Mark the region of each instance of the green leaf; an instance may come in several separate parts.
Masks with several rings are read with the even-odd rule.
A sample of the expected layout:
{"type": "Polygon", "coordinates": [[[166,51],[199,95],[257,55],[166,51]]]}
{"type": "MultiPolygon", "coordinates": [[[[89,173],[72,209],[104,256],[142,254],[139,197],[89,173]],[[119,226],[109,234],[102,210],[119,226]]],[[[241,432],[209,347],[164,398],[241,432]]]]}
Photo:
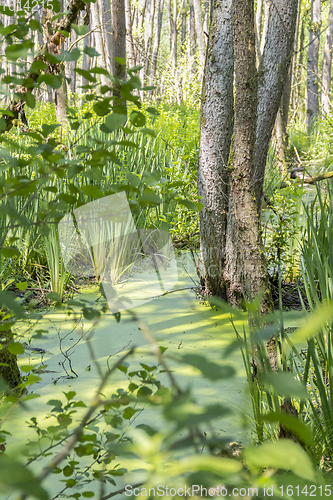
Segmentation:
{"type": "Polygon", "coordinates": [[[42,29],[41,25],[39,21],[35,19],[31,19],[29,25],[30,29],[33,31],[40,31],[38,32],[42,33],[42,29]]]}
{"type": "Polygon", "coordinates": [[[24,354],[25,350],[24,351],[24,347],[22,344],[15,342],[9,344],[8,349],[9,352],[14,355],[24,354]]]}
{"type": "Polygon", "coordinates": [[[61,76],[48,74],[43,74],[38,77],[37,83],[40,84],[44,82],[47,85],[53,88],[54,89],[58,89],[60,88],[62,84],[62,80],[61,76]]]}
{"type": "Polygon", "coordinates": [[[81,25],[79,26],[75,24],[72,24],[71,27],[77,34],[79,36],[83,36],[87,34],[88,32],[88,27],[85,25],[81,25]]]}
{"type": "Polygon", "coordinates": [[[61,299],[60,295],[56,292],[52,292],[54,291],[47,293],[46,297],[48,300],[53,301],[60,303],[61,301],[61,299]]]}
{"type": "Polygon", "coordinates": [[[124,66],[125,64],[125,59],[121,57],[115,57],[115,61],[119,63],[120,65],[124,66]]]}
{"type": "Polygon", "coordinates": [[[28,282],[26,281],[24,282],[20,282],[16,283],[16,287],[21,291],[25,291],[26,290],[28,286],[28,282]]]}
{"type": "Polygon", "coordinates": [[[156,108],[152,107],[148,107],[147,109],[146,107],[146,111],[151,114],[155,116],[159,116],[160,114],[158,110],[156,108]]]}
{"type": "Polygon", "coordinates": [[[211,380],[216,380],[231,377],[235,375],[235,369],[231,366],[223,366],[206,359],[206,357],[202,355],[198,354],[186,354],[181,357],[181,361],[186,364],[190,365],[200,370],[203,376],[211,380]]]}
{"type": "Polygon", "coordinates": [[[313,438],[312,433],[309,427],[302,421],[298,418],[283,412],[272,412],[265,415],[261,419],[267,422],[279,422],[296,435],[305,445],[310,446],[313,442],[313,438]]]}
{"type": "Polygon", "coordinates": [[[182,205],[191,210],[197,212],[201,211],[203,208],[203,204],[199,202],[196,202],[189,200],[184,199],[176,198],[177,202],[181,205],[182,205]]]}
{"type": "Polygon", "coordinates": [[[6,258],[18,257],[20,256],[20,252],[18,248],[13,246],[9,247],[1,247],[0,250],[1,255],[6,258]]]}
{"type": "Polygon", "coordinates": [[[299,444],[287,439],[281,439],[274,442],[267,442],[255,447],[248,448],[243,452],[246,459],[247,463],[260,469],[263,468],[272,468],[277,469],[290,470],[298,476],[313,482],[316,482],[317,478],[311,459],[304,449],[299,444]]]}
{"type": "Polygon", "coordinates": [[[280,372],[267,373],[262,375],[261,379],[265,386],[271,385],[276,392],[280,395],[284,397],[291,397],[298,398],[302,400],[307,400],[309,397],[306,387],[290,373],[280,371],[280,372]]]}
{"type": "Polygon", "coordinates": [[[182,474],[187,473],[190,471],[206,471],[210,473],[213,473],[221,477],[230,477],[230,475],[240,472],[243,466],[239,461],[231,459],[206,455],[195,454],[184,459],[172,462],[171,464],[167,466],[166,471],[167,477],[176,477],[182,474]]]}
{"type": "Polygon", "coordinates": [[[96,57],[100,56],[100,55],[95,48],[86,46],[83,51],[86,54],[90,57],[96,57]]]}
{"type": "Polygon", "coordinates": [[[109,100],[107,99],[102,100],[104,101],[99,101],[94,104],[93,109],[95,113],[99,116],[103,116],[107,115],[110,111],[109,100]]]}
{"type": "Polygon", "coordinates": [[[6,121],[4,119],[0,118],[0,129],[1,131],[5,131],[6,129],[6,121]]]}
{"type": "Polygon", "coordinates": [[[122,114],[114,113],[112,113],[107,116],[105,120],[105,124],[109,132],[115,131],[125,124],[127,120],[126,115],[122,114]]]}
{"type": "Polygon", "coordinates": [[[74,398],[76,394],[76,392],[74,391],[70,391],[66,393],[64,391],[64,393],[68,401],[69,400],[70,400],[74,398]]]}
{"type": "Polygon", "coordinates": [[[87,492],[83,492],[82,495],[83,497],[90,498],[94,496],[95,494],[94,492],[90,491],[85,491],[87,492]]]}
{"type": "Polygon", "coordinates": [[[31,108],[32,110],[35,106],[36,100],[34,96],[30,91],[27,91],[25,94],[25,99],[27,106],[31,108]]]}
{"type": "Polygon", "coordinates": [[[42,133],[45,138],[50,136],[54,131],[55,130],[61,125],[57,124],[53,124],[49,125],[44,123],[42,125],[42,133]]]}
{"type": "Polygon", "coordinates": [[[123,414],[123,418],[126,420],[128,420],[132,418],[138,410],[135,409],[130,407],[128,407],[124,410],[123,414]]]}
{"type": "Polygon", "coordinates": [[[21,319],[25,317],[25,315],[24,310],[15,299],[15,296],[9,292],[1,291],[0,292],[0,306],[5,307],[9,309],[14,313],[16,317],[21,319]]]}
{"type": "Polygon", "coordinates": [[[332,323],[333,319],[333,301],[331,300],[325,302],[319,307],[314,312],[307,316],[305,326],[298,329],[295,333],[290,335],[290,339],[294,344],[303,342],[316,336],[322,329],[326,327],[327,323],[332,323]]]}
{"type": "Polygon", "coordinates": [[[88,196],[89,196],[96,199],[96,198],[100,198],[103,197],[103,193],[97,188],[97,186],[90,185],[86,185],[81,187],[81,191],[88,196]]]}
{"type": "Polygon", "coordinates": [[[65,477],[69,477],[73,474],[74,470],[71,466],[68,465],[64,467],[63,472],[63,473],[65,477]]]}
{"type": "Polygon", "coordinates": [[[6,492],[13,491],[37,498],[39,500],[48,500],[48,495],[44,488],[41,487],[40,482],[26,466],[10,457],[2,453],[0,455],[0,491],[4,492],[6,497],[7,496],[6,492]]]}
{"type": "Polygon", "coordinates": [[[136,111],[132,111],[129,118],[130,122],[136,127],[142,127],[145,125],[146,121],[146,119],[142,112],[136,111]]]}
{"type": "Polygon", "coordinates": [[[97,81],[95,77],[91,75],[89,71],[80,69],[81,68],[75,68],[75,72],[82,76],[87,80],[90,82],[95,83],[97,81]]]}

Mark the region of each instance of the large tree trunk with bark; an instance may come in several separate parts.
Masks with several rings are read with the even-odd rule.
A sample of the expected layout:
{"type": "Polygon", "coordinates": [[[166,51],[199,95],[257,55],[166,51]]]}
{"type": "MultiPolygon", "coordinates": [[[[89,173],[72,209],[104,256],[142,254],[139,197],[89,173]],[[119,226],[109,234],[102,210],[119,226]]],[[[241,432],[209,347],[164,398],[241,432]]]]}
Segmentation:
{"type": "Polygon", "coordinates": [[[257,204],[259,215],[261,211],[261,205],[263,193],[263,186],[266,163],[267,156],[272,133],[280,103],[293,53],[293,48],[295,33],[297,14],[298,0],[275,0],[270,9],[266,38],[259,69],[260,73],[258,84],[258,102],[255,153],[254,185],[257,204]]]}
{"type": "Polygon", "coordinates": [[[319,54],[320,36],[321,14],[321,0],[312,0],[311,5],[311,17],[310,36],[308,52],[307,75],[307,127],[309,132],[312,124],[312,123],[318,114],[319,108],[318,83],[318,66],[319,54]]]}
{"type": "Polygon", "coordinates": [[[270,9],[264,48],[258,74],[255,69],[255,44],[253,0],[215,0],[213,6],[213,17],[210,33],[204,80],[203,101],[201,113],[201,133],[198,178],[198,193],[202,196],[204,207],[200,215],[201,246],[203,265],[203,284],[205,294],[219,296],[234,304],[239,304],[243,296],[254,298],[262,288],[265,293],[262,312],[271,305],[268,277],[261,246],[259,224],[264,174],[269,144],[291,58],[294,39],[298,0],[274,0],[275,9],[270,9]],[[236,84],[236,104],[234,128],[233,132],[233,35],[231,18],[232,4],[234,24],[236,84]],[[234,134],[232,150],[229,155],[232,132],[234,134]],[[256,90],[258,86],[258,102],[256,90]]]}
{"type": "Polygon", "coordinates": [[[233,131],[233,70],[234,66],[233,43],[233,36],[231,18],[231,10],[232,0],[213,0],[212,15],[203,87],[201,117],[201,131],[198,176],[198,192],[202,199],[205,208],[200,212],[200,230],[205,292],[208,295],[214,295],[226,298],[226,292],[223,271],[225,263],[225,253],[227,226],[228,204],[228,175],[227,170],[231,140],[233,131]]]}
{"type": "Polygon", "coordinates": [[[331,76],[332,56],[333,34],[333,0],[330,0],[330,7],[328,21],[328,25],[326,35],[322,72],[322,90],[321,97],[322,113],[327,114],[330,109],[330,90],[331,76]]]}
{"type": "Polygon", "coordinates": [[[230,180],[229,203],[226,249],[226,260],[224,274],[227,290],[227,297],[230,304],[239,305],[243,299],[243,295],[248,296],[244,284],[250,290],[252,297],[257,296],[264,283],[265,274],[262,261],[258,218],[253,187],[254,151],[257,115],[257,82],[253,0],[233,0],[232,11],[232,19],[234,39],[235,89],[234,134],[233,136],[232,153],[229,160],[229,172],[230,180]]]}

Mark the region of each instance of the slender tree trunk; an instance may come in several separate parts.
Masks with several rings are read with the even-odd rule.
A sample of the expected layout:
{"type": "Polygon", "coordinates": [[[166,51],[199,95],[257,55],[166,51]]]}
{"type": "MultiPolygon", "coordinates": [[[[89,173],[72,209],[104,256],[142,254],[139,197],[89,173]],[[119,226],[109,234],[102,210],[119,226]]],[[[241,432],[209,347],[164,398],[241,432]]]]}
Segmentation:
{"type": "Polygon", "coordinates": [[[102,25],[103,33],[103,37],[105,42],[105,46],[104,48],[105,52],[106,64],[106,68],[109,73],[112,73],[113,64],[112,45],[112,30],[111,9],[110,0],[99,0],[101,7],[101,12],[103,13],[102,17],[103,27],[102,25]]]}
{"type": "Polygon", "coordinates": [[[258,63],[261,57],[260,48],[261,32],[262,28],[263,0],[257,0],[256,17],[256,21],[255,25],[256,31],[255,29],[256,39],[257,60],[258,63]]]}
{"type": "Polygon", "coordinates": [[[209,26],[208,27],[209,11],[209,3],[210,2],[206,1],[204,3],[204,10],[203,27],[204,35],[207,36],[208,36],[209,26]]]}
{"type": "Polygon", "coordinates": [[[144,38],[145,51],[144,72],[144,82],[147,83],[149,74],[149,70],[151,61],[152,49],[152,42],[153,30],[155,11],[155,0],[147,0],[146,15],[145,29],[144,38]]]}
{"type": "Polygon", "coordinates": [[[201,4],[200,0],[193,0],[194,13],[195,17],[195,27],[197,38],[199,50],[199,54],[201,69],[203,72],[205,62],[206,48],[203,29],[202,14],[201,8],[201,4]]]}
{"type": "MultiPolygon", "coordinates": [[[[107,66],[105,52],[105,40],[103,39],[102,20],[102,12],[100,12],[100,3],[96,2],[97,3],[91,3],[90,6],[91,18],[90,16],[92,29],[94,30],[94,36],[96,44],[96,49],[99,54],[97,61],[97,65],[107,70],[107,66]]],[[[109,81],[105,75],[101,74],[101,81],[102,85],[109,86],[109,81]]]]}
{"type": "Polygon", "coordinates": [[[186,26],[187,14],[184,10],[182,13],[181,32],[181,53],[183,54],[185,53],[186,35],[186,26]]]}
{"type": "Polygon", "coordinates": [[[227,290],[227,297],[230,304],[240,305],[244,297],[248,297],[247,287],[254,299],[261,290],[267,287],[265,270],[261,252],[259,221],[252,182],[254,166],[254,151],[256,136],[257,104],[257,89],[256,56],[254,25],[254,0],[232,0],[232,19],[234,39],[235,81],[235,101],[234,130],[232,152],[229,162],[230,182],[228,222],[227,226],[226,259],[224,274],[227,290]]]}
{"type": "Polygon", "coordinates": [[[212,19],[207,51],[207,59],[203,84],[201,115],[201,130],[198,175],[198,193],[202,198],[204,208],[200,213],[200,225],[201,247],[204,277],[202,284],[207,295],[214,295],[226,298],[226,289],[223,277],[223,271],[225,264],[225,252],[227,228],[228,202],[228,174],[227,170],[231,140],[233,129],[233,73],[234,69],[233,36],[231,20],[231,10],[232,0],[213,0],[212,19]]]}
{"type": "Polygon", "coordinates": [[[259,80],[258,93],[258,105],[255,154],[255,160],[254,183],[258,212],[260,215],[263,190],[263,185],[266,162],[271,137],[277,114],[281,101],[282,94],[292,56],[296,24],[297,14],[298,0],[275,0],[271,8],[268,22],[266,40],[262,56],[260,68],[262,76],[259,80]]]}
{"type": "Polygon", "coordinates": [[[189,0],[190,6],[189,26],[190,40],[190,56],[194,56],[196,49],[196,41],[195,24],[195,20],[193,4],[193,0],[189,0]]]}
{"type": "MultiPolygon", "coordinates": [[[[113,72],[114,76],[120,80],[124,80],[126,75],[126,33],[125,10],[125,5],[124,0],[112,0],[112,17],[113,39],[113,46],[114,68],[113,72]],[[118,61],[116,61],[116,58],[122,58],[124,64],[122,64],[118,61]]],[[[116,89],[116,93],[118,96],[119,91],[116,89]]]]}
{"type": "Polygon", "coordinates": [[[261,39],[260,44],[260,58],[263,53],[264,48],[266,41],[268,26],[270,15],[270,9],[272,5],[271,0],[265,0],[264,7],[264,23],[262,31],[261,39]]]}
{"type": "Polygon", "coordinates": [[[156,29],[153,47],[152,54],[151,73],[151,77],[150,81],[153,85],[155,79],[156,73],[158,53],[160,44],[161,33],[162,27],[162,21],[164,4],[164,0],[159,0],[158,3],[157,19],[156,24],[156,29]]]}
{"type": "Polygon", "coordinates": [[[296,109],[299,106],[301,90],[302,80],[303,58],[304,48],[304,21],[302,21],[300,37],[299,60],[298,64],[296,80],[295,101],[295,105],[296,109]]]}
{"type": "Polygon", "coordinates": [[[322,72],[322,86],[321,99],[322,111],[325,115],[329,112],[330,106],[330,90],[331,76],[332,56],[333,34],[333,0],[330,0],[330,7],[328,21],[328,25],[326,35],[324,53],[322,72]]]}
{"type": "Polygon", "coordinates": [[[321,0],[311,0],[311,17],[310,36],[308,52],[307,77],[307,126],[309,132],[313,121],[317,116],[319,111],[318,78],[318,65],[319,53],[320,37],[321,15],[321,0]]]}
{"type": "Polygon", "coordinates": [[[132,28],[133,22],[131,10],[131,5],[130,0],[125,0],[125,11],[126,33],[126,45],[127,49],[126,52],[128,60],[128,67],[130,68],[135,66],[136,64],[134,45],[134,43],[132,33],[132,28]]]}

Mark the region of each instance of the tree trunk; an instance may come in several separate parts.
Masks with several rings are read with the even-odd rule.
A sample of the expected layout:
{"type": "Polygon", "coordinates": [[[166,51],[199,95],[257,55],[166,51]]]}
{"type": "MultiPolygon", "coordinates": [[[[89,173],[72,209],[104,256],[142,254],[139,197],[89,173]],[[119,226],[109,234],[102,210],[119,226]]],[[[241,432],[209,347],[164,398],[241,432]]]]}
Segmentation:
{"type": "Polygon", "coordinates": [[[227,226],[228,202],[228,176],[227,169],[233,126],[233,67],[234,63],[233,46],[233,36],[231,20],[231,10],[232,0],[213,0],[212,17],[203,86],[201,114],[201,130],[198,175],[198,193],[202,198],[204,208],[200,213],[200,230],[204,280],[203,284],[206,295],[213,295],[226,298],[226,290],[223,275],[225,260],[225,253],[227,226]]]}
{"type": "Polygon", "coordinates": [[[208,36],[209,26],[208,27],[209,11],[209,3],[210,2],[206,1],[204,3],[204,10],[203,27],[204,35],[207,36],[208,36]]]}
{"type": "Polygon", "coordinates": [[[150,61],[151,63],[151,57],[152,41],[154,20],[155,10],[155,0],[147,0],[146,8],[144,40],[145,57],[144,66],[144,83],[146,84],[148,80],[150,61]]]}
{"type": "Polygon", "coordinates": [[[256,37],[257,60],[258,63],[261,57],[260,48],[261,33],[262,27],[262,18],[263,4],[263,0],[257,0],[256,17],[255,29],[256,37]]]}
{"type": "MultiPolygon", "coordinates": [[[[112,0],[112,18],[113,40],[113,54],[114,64],[113,75],[120,80],[124,80],[126,75],[126,33],[125,10],[125,5],[124,0],[112,0]],[[124,64],[122,64],[118,61],[114,60],[117,58],[122,58],[124,64]]],[[[116,89],[115,95],[119,95],[119,91],[120,90],[116,89]]]]}
{"type": "Polygon", "coordinates": [[[190,57],[195,55],[196,47],[196,43],[195,24],[195,20],[193,4],[193,0],[189,0],[190,6],[189,26],[190,42],[190,57]]]}
{"type": "Polygon", "coordinates": [[[158,8],[156,26],[156,30],[153,47],[152,53],[151,74],[150,80],[151,84],[154,84],[155,76],[156,76],[157,60],[160,43],[161,34],[162,26],[162,21],[164,4],[164,0],[159,0],[158,4],[158,8]]]}
{"type": "Polygon", "coordinates": [[[301,32],[300,37],[299,60],[298,64],[296,80],[295,101],[296,107],[298,107],[300,99],[302,80],[303,57],[304,49],[304,21],[302,21],[301,32]]]}
{"type": "Polygon", "coordinates": [[[263,184],[265,172],[266,162],[271,137],[280,103],[292,56],[296,24],[297,14],[298,0],[275,0],[271,8],[268,22],[266,39],[262,56],[260,67],[261,78],[259,78],[258,93],[258,105],[256,134],[255,157],[254,185],[257,204],[259,215],[261,212],[261,206],[263,191],[263,184]]]}
{"type": "Polygon", "coordinates": [[[183,54],[185,53],[186,35],[186,26],[187,14],[184,10],[182,13],[181,30],[181,53],[183,54]]]}
{"type": "Polygon", "coordinates": [[[125,0],[125,11],[126,33],[126,46],[127,48],[126,53],[128,57],[128,67],[130,68],[135,66],[136,64],[134,45],[132,33],[132,28],[133,22],[131,10],[131,5],[130,0],[125,0]]]}
{"type": "Polygon", "coordinates": [[[168,19],[170,38],[170,58],[172,66],[174,78],[176,76],[177,56],[177,28],[176,24],[177,18],[177,7],[176,0],[173,0],[173,6],[171,0],[167,0],[168,19]]]}
{"type": "MultiPolygon", "coordinates": [[[[103,39],[102,20],[102,14],[103,14],[100,10],[100,3],[96,1],[96,3],[90,3],[91,18],[90,16],[92,29],[94,30],[94,34],[96,45],[96,49],[99,54],[97,61],[97,65],[102,68],[107,70],[107,67],[105,51],[105,40],[103,39]]],[[[109,81],[105,75],[101,74],[101,81],[102,85],[109,86],[109,81]]]]}
{"type": "Polygon", "coordinates": [[[11,354],[8,350],[8,346],[13,340],[13,336],[10,331],[5,332],[1,332],[0,339],[1,343],[3,347],[0,351],[0,378],[2,377],[5,382],[9,388],[14,389],[21,382],[21,378],[19,369],[17,365],[17,355],[11,354]]]}
{"type": "Polygon", "coordinates": [[[267,25],[267,34],[258,77],[255,68],[255,45],[253,0],[214,0],[213,13],[206,64],[201,115],[201,132],[198,177],[198,191],[205,206],[200,215],[201,246],[203,265],[203,277],[201,281],[206,294],[227,298],[232,304],[239,304],[243,296],[254,298],[262,288],[265,294],[261,309],[263,313],[271,304],[268,277],[262,251],[259,227],[259,218],[267,152],[290,61],[294,39],[298,0],[275,0],[267,25]],[[236,102],[233,145],[229,156],[233,124],[233,38],[235,42],[236,78],[235,82],[236,102]],[[233,5],[234,38],[230,13],[233,5]],[[256,88],[258,84],[258,101],[256,101],[256,88]]]}
{"type": "Polygon", "coordinates": [[[205,36],[203,30],[202,13],[201,8],[201,4],[200,0],[193,0],[193,4],[195,20],[195,29],[197,37],[198,44],[199,50],[199,54],[201,70],[203,72],[204,68],[206,51],[205,39],[204,38],[205,36]]]}
{"type": "Polygon", "coordinates": [[[112,43],[112,30],[111,9],[110,0],[99,0],[101,8],[103,25],[102,27],[103,33],[103,37],[105,44],[104,48],[105,52],[106,64],[106,68],[109,73],[112,73],[113,64],[112,43]]]}
{"type": "Polygon", "coordinates": [[[308,131],[310,131],[313,120],[317,117],[319,109],[318,82],[318,66],[319,52],[320,36],[321,14],[321,0],[311,0],[311,19],[310,36],[308,52],[307,75],[307,125],[308,131]]]}
{"type": "Polygon", "coordinates": [[[333,33],[333,0],[330,0],[330,7],[328,21],[328,26],[326,34],[323,63],[322,74],[322,89],[321,98],[322,111],[325,115],[329,112],[330,106],[330,98],[329,100],[330,92],[331,75],[332,57],[333,33]]]}
{"type": "Polygon", "coordinates": [[[230,182],[228,222],[227,226],[226,259],[224,274],[226,285],[228,302],[235,306],[240,305],[244,298],[255,298],[262,289],[267,289],[266,272],[262,258],[258,216],[253,187],[254,151],[256,136],[257,106],[257,88],[256,55],[254,25],[254,0],[233,0],[232,11],[232,19],[234,38],[235,83],[235,101],[234,130],[232,152],[229,162],[230,182]]]}

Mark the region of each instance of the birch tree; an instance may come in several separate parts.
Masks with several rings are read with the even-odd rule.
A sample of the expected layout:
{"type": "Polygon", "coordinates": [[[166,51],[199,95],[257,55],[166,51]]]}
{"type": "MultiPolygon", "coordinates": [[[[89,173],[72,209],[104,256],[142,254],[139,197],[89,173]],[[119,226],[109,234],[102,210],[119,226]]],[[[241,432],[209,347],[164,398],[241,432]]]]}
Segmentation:
{"type": "Polygon", "coordinates": [[[322,111],[325,115],[329,112],[330,106],[330,88],[331,78],[332,56],[333,34],[333,0],[330,0],[330,6],[328,19],[328,23],[325,42],[323,62],[322,73],[322,84],[321,101],[322,111]]]}
{"type": "Polygon", "coordinates": [[[205,41],[205,37],[203,29],[202,13],[201,8],[201,4],[200,0],[193,0],[193,4],[195,20],[195,27],[197,38],[199,51],[200,65],[203,72],[205,62],[206,48],[205,41]]]}

